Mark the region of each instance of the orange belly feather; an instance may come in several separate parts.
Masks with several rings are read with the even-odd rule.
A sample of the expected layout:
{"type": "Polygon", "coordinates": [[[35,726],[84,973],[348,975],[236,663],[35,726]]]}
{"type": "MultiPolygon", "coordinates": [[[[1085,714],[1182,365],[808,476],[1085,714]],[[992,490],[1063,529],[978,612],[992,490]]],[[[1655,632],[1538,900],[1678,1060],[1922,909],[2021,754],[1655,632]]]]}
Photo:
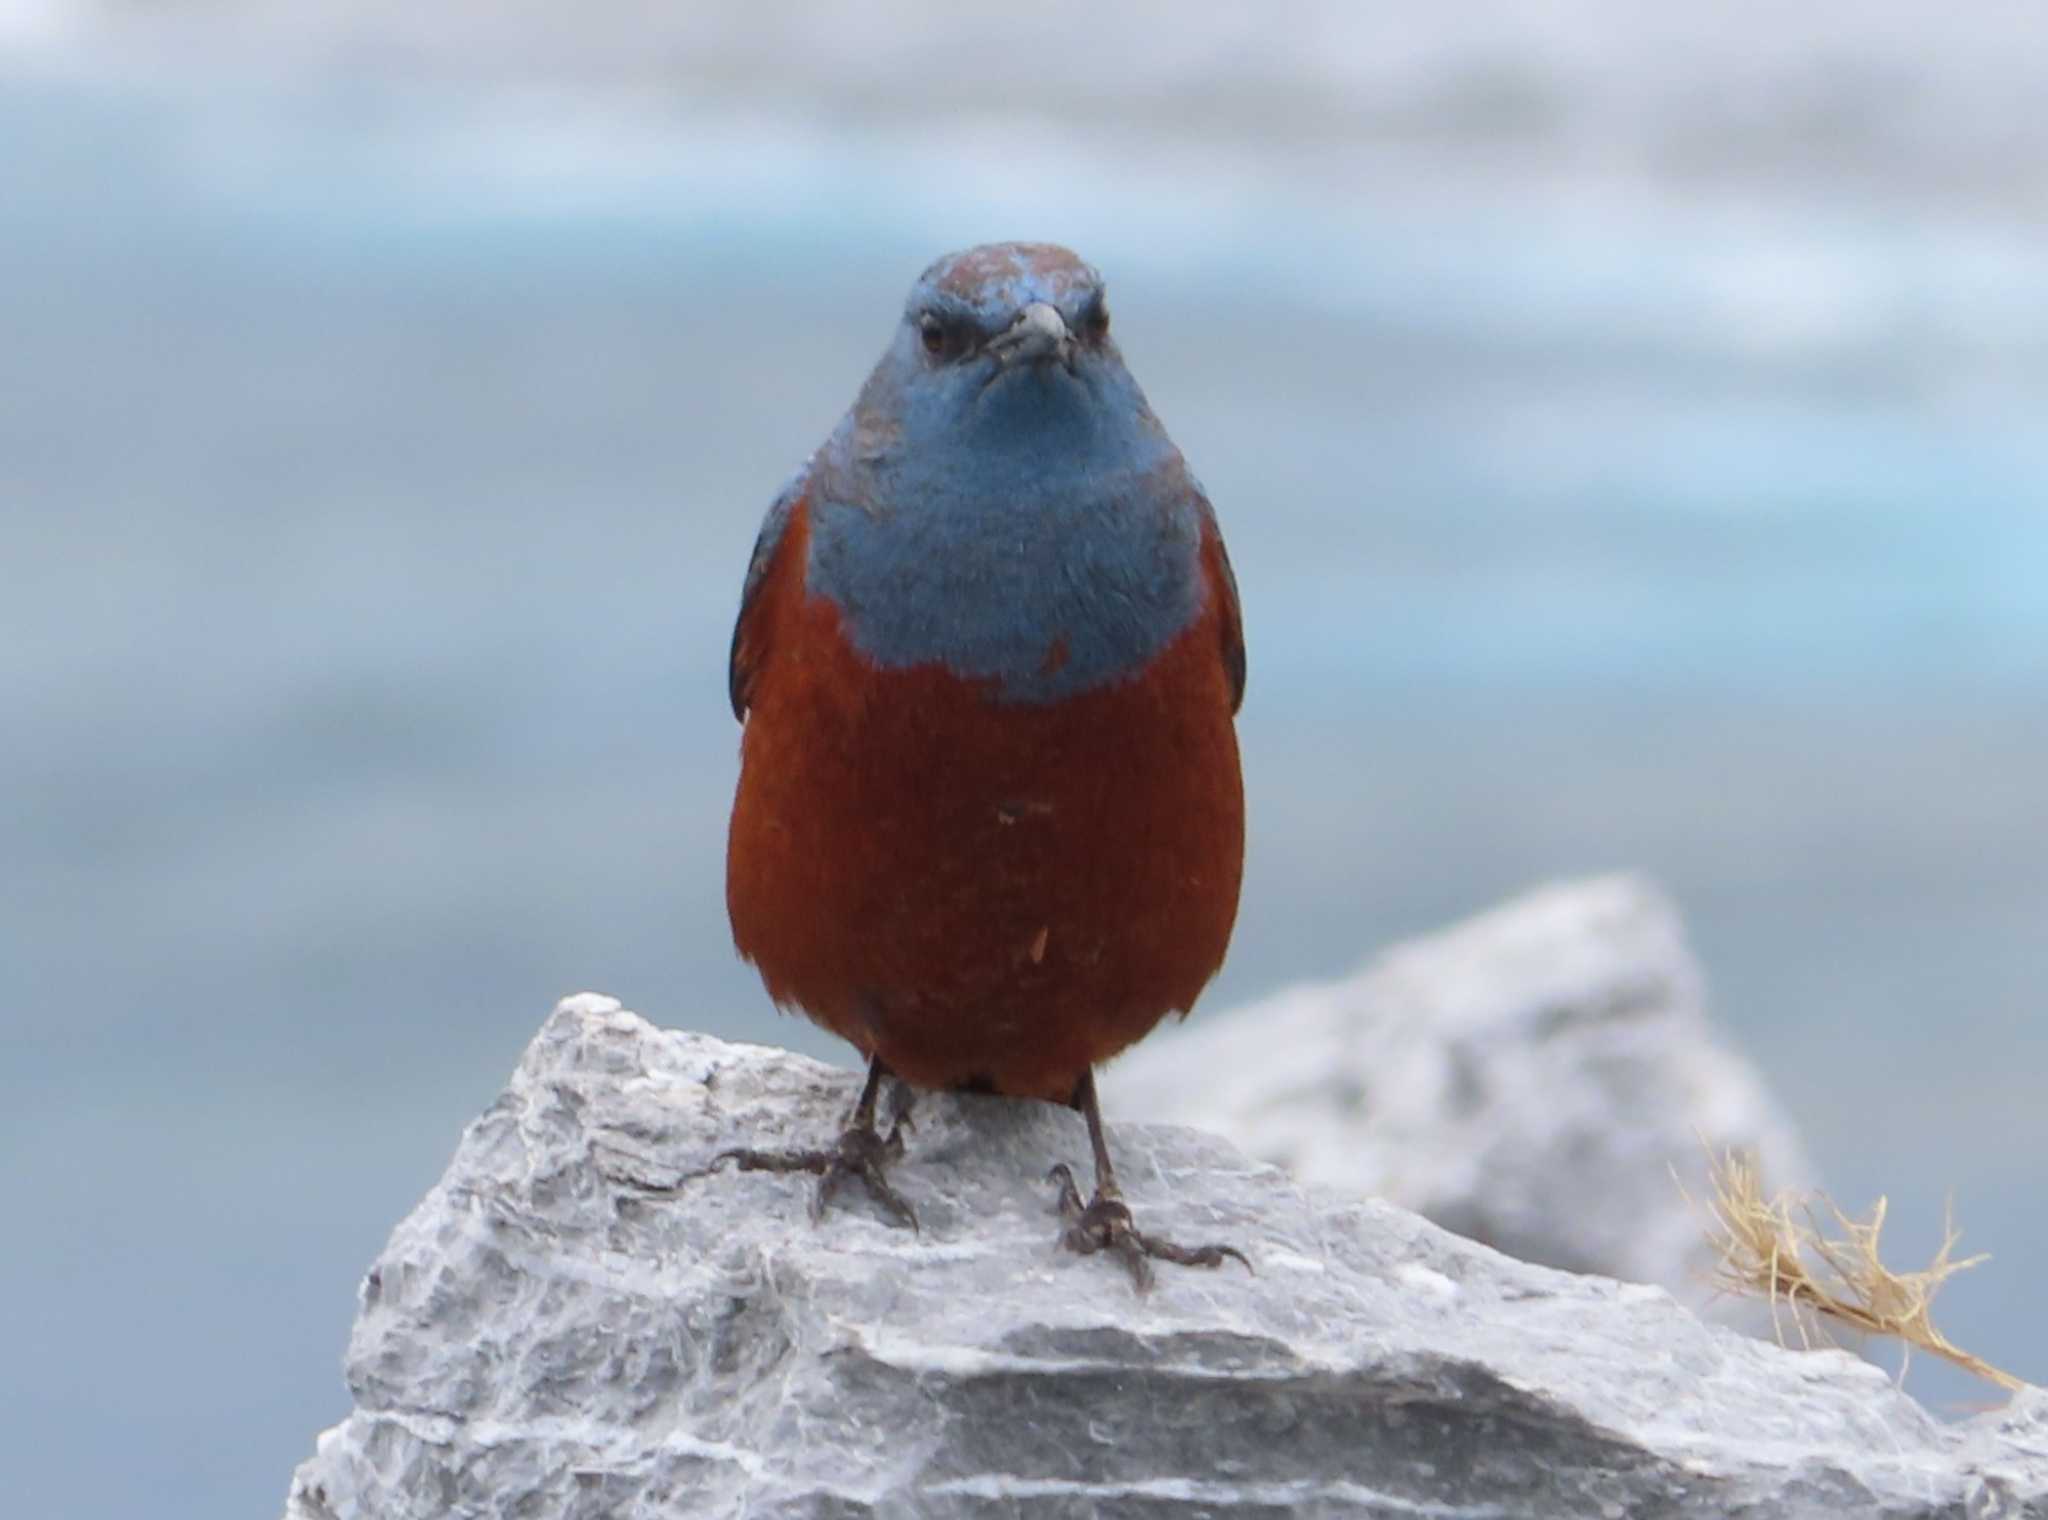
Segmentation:
{"type": "MultiPolygon", "coordinates": [[[[729,841],[727,895],[736,944],[778,1003],[795,1007],[918,1087],[984,1086],[1004,1093],[1066,1102],[1087,1070],[1142,1037],[1170,1011],[1186,1012],[1221,964],[1234,922],[1242,869],[1244,813],[1230,679],[1220,655],[1219,547],[1202,546],[1211,590],[1203,612],[1136,676],[1044,706],[996,702],[986,682],[964,680],[937,666],[878,671],[847,643],[836,606],[803,590],[808,517],[797,507],[739,635],[755,673],[729,841]]],[[[1045,658],[1062,658],[1056,636],[1045,658]]]]}

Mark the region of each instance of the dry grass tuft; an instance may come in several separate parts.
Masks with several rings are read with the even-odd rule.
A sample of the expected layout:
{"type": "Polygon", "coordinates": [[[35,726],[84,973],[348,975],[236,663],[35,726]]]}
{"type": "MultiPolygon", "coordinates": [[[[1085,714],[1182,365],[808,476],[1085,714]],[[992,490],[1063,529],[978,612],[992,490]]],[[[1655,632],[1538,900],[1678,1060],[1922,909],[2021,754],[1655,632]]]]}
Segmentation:
{"type": "Polygon", "coordinates": [[[1711,1235],[1720,1257],[1715,1282],[1725,1290],[1766,1297],[1776,1318],[1781,1306],[1790,1306],[1806,1341],[1806,1310],[1855,1330],[1897,1338],[1908,1352],[1921,1348],[2013,1392],[2026,1386],[2021,1380],[1952,1344],[1931,1322],[1932,1300],[1949,1277],[1988,1259],[1982,1255],[1956,1260],[1952,1254],[1960,1237],[1950,1221],[1936,1259],[1923,1271],[1897,1273],[1882,1263],[1879,1247],[1888,1205],[1881,1196],[1866,1221],[1851,1219],[1829,1200],[1820,1200],[1839,1233],[1830,1236],[1813,1201],[1794,1202],[1787,1193],[1765,1197],[1755,1159],[1733,1151],[1709,1161],[1711,1235]]]}

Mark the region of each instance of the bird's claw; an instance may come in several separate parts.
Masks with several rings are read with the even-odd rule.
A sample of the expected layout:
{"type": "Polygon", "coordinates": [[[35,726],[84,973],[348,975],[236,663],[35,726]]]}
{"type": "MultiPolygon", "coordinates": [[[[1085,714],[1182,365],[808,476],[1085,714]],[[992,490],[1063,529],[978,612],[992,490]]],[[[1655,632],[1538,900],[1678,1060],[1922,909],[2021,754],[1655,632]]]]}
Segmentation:
{"type": "Polygon", "coordinates": [[[900,1115],[885,1138],[869,1127],[848,1127],[832,1150],[765,1151],[746,1148],[729,1149],[712,1158],[712,1167],[731,1159],[740,1171],[805,1172],[820,1177],[808,1208],[813,1225],[819,1222],[834,1195],[848,1178],[858,1178],[870,1196],[899,1224],[918,1232],[920,1227],[914,1209],[887,1180],[886,1167],[903,1154],[905,1123],[900,1115]]]}
{"type": "Polygon", "coordinates": [[[1105,1197],[1100,1191],[1084,1206],[1071,1169],[1063,1163],[1054,1166],[1047,1178],[1059,1188],[1058,1209],[1067,1226],[1060,1238],[1059,1247],[1084,1255],[1108,1251],[1123,1261],[1139,1294],[1147,1293],[1155,1282],[1150,1260],[1166,1260],[1180,1265],[1216,1268],[1228,1259],[1236,1259],[1249,1273],[1253,1270],[1247,1257],[1234,1247],[1217,1243],[1189,1247],[1138,1231],[1128,1206],[1118,1197],[1105,1197]]]}

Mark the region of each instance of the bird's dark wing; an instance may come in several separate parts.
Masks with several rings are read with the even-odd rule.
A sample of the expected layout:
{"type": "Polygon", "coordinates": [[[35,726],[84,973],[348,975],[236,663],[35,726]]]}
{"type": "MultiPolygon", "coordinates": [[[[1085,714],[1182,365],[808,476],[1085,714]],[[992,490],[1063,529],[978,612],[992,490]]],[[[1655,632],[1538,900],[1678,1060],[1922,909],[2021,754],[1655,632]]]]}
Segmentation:
{"type": "Polygon", "coordinates": [[[1220,597],[1221,652],[1226,672],[1231,683],[1233,716],[1241,707],[1247,679],[1247,666],[1239,594],[1233,570],[1212,508],[1205,497],[1197,497],[1203,523],[1204,554],[1213,589],[1220,597]]]}
{"type": "Polygon", "coordinates": [[[808,477],[807,470],[794,477],[775,498],[766,515],[752,551],[729,651],[728,680],[729,696],[735,716],[744,721],[751,702],[753,681],[763,652],[756,626],[756,602],[786,537],[788,526],[804,493],[808,477]]]}

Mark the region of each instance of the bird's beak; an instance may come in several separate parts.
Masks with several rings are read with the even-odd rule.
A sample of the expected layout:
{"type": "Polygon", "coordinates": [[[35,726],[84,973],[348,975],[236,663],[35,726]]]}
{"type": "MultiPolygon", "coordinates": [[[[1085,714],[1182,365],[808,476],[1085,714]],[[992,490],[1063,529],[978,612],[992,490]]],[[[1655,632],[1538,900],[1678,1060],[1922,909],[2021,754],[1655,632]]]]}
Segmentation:
{"type": "Polygon", "coordinates": [[[1073,340],[1061,314],[1047,302],[1033,302],[1025,307],[1007,329],[986,344],[986,351],[997,359],[1001,368],[1006,369],[1017,363],[1054,358],[1071,367],[1073,340]]]}

